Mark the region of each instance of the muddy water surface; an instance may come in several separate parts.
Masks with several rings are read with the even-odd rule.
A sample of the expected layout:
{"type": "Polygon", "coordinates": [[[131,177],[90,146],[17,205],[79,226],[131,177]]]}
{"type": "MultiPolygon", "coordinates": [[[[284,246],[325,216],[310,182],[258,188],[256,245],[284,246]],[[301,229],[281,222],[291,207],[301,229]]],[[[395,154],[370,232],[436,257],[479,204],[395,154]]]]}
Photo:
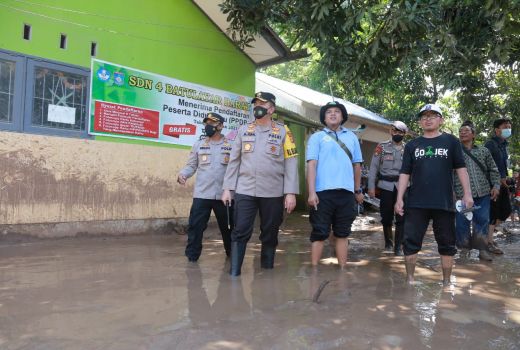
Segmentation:
{"type": "Polygon", "coordinates": [[[382,234],[379,226],[362,219],[356,222],[356,231],[350,239],[349,267],[344,271],[338,270],[327,248],[323,263],[316,271],[309,266],[308,220],[300,214],[290,216],[283,225],[274,270],[260,270],[258,234],[249,243],[241,278],[232,279],[228,274],[229,265],[220,242],[212,239],[205,241],[203,254],[198,264],[188,263],[183,254],[185,237],[176,235],[109,238],[83,238],[0,244],[0,349],[306,349],[520,349],[520,232],[498,238],[506,254],[491,263],[480,263],[477,252],[467,261],[456,260],[452,288],[442,288],[438,255],[430,233],[416,272],[417,286],[406,286],[403,259],[382,252],[382,234]]]}

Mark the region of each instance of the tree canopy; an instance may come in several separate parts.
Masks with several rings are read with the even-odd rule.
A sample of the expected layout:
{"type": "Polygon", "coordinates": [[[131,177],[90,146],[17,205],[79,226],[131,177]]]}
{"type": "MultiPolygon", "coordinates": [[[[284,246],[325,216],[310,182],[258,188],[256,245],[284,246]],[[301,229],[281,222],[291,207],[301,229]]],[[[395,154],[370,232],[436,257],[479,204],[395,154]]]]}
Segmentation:
{"type": "Polygon", "coordinates": [[[491,132],[492,120],[501,117],[511,117],[514,127],[513,148],[515,153],[519,152],[520,97],[519,66],[520,48],[520,0],[323,0],[225,0],[221,6],[228,19],[234,38],[239,45],[247,46],[266,24],[272,26],[294,50],[308,48],[311,55],[308,59],[269,68],[267,73],[328,93],[330,86],[335,94],[382,114],[389,119],[399,119],[411,122],[419,106],[427,102],[444,101],[450,112],[459,115],[461,120],[471,119],[481,131],[491,132]]]}
{"type": "Polygon", "coordinates": [[[467,71],[482,68],[490,63],[505,66],[513,66],[520,56],[520,0],[421,0],[417,1],[399,0],[318,0],[314,1],[296,0],[225,0],[221,6],[231,25],[230,29],[239,45],[247,45],[266,23],[273,26],[290,41],[292,48],[314,47],[321,53],[321,64],[350,82],[355,79],[370,80],[394,75],[396,70],[404,66],[421,68],[425,66],[435,67],[435,71],[450,88],[458,87],[467,71]]]}

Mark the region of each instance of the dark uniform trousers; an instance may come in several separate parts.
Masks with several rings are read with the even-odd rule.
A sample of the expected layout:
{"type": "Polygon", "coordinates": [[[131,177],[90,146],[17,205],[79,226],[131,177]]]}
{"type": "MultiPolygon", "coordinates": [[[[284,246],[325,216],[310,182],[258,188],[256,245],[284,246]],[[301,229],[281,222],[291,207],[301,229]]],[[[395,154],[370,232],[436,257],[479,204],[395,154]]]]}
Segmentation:
{"type": "Polygon", "coordinates": [[[230,220],[229,225],[231,229],[228,228],[227,215],[227,211],[226,207],[221,200],[194,198],[192,206],[190,211],[188,231],[188,240],[185,253],[189,260],[197,261],[200,256],[202,249],[202,243],[203,233],[207,227],[211,212],[213,210],[221,233],[226,253],[226,255],[230,256],[231,236],[231,232],[233,228],[233,206],[230,207],[229,220],[230,220]]]}
{"type": "Polygon", "coordinates": [[[235,200],[235,227],[231,234],[231,241],[236,242],[247,243],[251,237],[253,230],[254,222],[257,212],[259,212],[260,220],[260,239],[262,246],[275,248],[278,244],[278,231],[283,219],[284,201],[284,197],[270,197],[272,198],[250,196],[236,193],[234,198],[235,200]],[[240,216],[236,215],[240,212],[240,216]]]}
{"type": "MultiPolygon", "coordinates": [[[[381,220],[382,226],[392,226],[394,219],[394,208],[397,198],[397,190],[395,185],[393,191],[385,190],[380,188],[380,208],[381,220]]],[[[404,217],[395,213],[395,222],[396,226],[402,226],[404,221],[404,217]]]]}

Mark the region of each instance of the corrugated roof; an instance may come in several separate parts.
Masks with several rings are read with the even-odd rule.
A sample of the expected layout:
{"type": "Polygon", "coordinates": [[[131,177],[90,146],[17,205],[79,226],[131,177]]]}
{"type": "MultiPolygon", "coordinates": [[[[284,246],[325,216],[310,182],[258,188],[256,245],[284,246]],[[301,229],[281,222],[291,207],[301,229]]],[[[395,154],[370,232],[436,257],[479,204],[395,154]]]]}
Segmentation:
{"type": "MultiPolygon", "coordinates": [[[[313,112],[310,117],[303,112],[302,107],[320,110],[319,108],[332,100],[331,96],[311,89],[306,87],[276,78],[270,76],[262,73],[256,72],[256,81],[257,91],[264,87],[269,87],[269,91],[273,92],[277,97],[277,105],[290,111],[299,114],[303,117],[319,122],[319,115],[313,112]]],[[[349,114],[365,120],[384,125],[389,125],[391,122],[382,116],[375,113],[355,104],[337,97],[333,100],[335,100],[345,105],[349,114]]]]}

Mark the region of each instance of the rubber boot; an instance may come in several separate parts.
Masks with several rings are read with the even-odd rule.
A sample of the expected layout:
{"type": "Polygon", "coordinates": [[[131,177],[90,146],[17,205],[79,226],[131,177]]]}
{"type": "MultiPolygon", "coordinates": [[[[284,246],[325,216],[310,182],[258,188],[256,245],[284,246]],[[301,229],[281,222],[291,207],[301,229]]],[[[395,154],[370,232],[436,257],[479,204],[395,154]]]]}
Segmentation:
{"type": "Polygon", "coordinates": [[[261,252],[261,268],[266,269],[273,269],[274,265],[274,261],[276,248],[275,247],[267,246],[262,245],[261,252]]]}
{"type": "Polygon", "coordinates": [[[403,254],[402,248],[403,232],[403,226],[401,225],[396,225],[395,232],[395,239],[394,252],[395,256],[402,256],[403,254]]]}
{"type": "Polygon", "coordinates": [[[392,251],[393,247],[392,232],[392,226],[384,226],[383,229],[384,236],[385,242],[385,250],[388,251],[392,251]]]}
{"type": "Polygon", "coordinates": [[[246,248],[246,243],[244,242],[232,242],[231,245],[231,262],[230,275],[233,276],[239,276],[241,273],[241,268],[245,254],[246,248]]]}

